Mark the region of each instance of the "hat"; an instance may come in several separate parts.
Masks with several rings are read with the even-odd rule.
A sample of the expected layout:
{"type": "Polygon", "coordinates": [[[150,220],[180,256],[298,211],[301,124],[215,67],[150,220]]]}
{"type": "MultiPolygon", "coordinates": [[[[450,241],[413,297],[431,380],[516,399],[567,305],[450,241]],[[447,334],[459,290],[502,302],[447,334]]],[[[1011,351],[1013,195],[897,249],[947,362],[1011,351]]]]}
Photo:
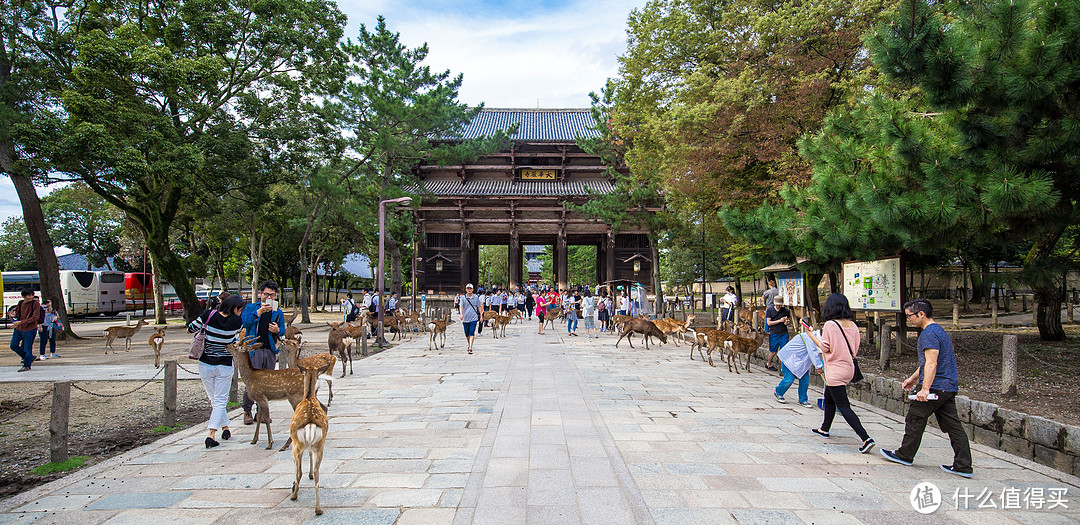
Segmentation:
{"type": "Polygon", "coordinates": [[[472,283],[468,283],[466,286],[466,289],[470,288],[474,288],[474,287],[472,283]]]}
{"type": "Polygon", "coordinates": [[[784,304],[784,300],[782,296],[781,295],[777,295],[774,299],[774,304],[778,304],[780,305],[784,304]]]}

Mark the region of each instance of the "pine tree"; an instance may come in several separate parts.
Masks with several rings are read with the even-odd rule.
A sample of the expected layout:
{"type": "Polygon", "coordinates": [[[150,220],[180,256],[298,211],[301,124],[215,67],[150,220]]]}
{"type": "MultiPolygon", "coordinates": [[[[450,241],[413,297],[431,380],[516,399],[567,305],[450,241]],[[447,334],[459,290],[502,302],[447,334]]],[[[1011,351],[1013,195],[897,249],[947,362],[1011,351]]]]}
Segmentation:
{"type": "Polygon", "coordinates": [[[918,88],[933,111],[942,114],[955,131],[952,151],[969,172],[978,178],[974,198],[987,218],[986,226],[996,231],[1000,238],[1031,241],[1032,245],[1024,260],[1024,278],[1032,287],[1038,299],[1038,326],[1043,340],[1063,340],[1060,315],[1062,262],[1056,254],[1066,228],[1080,219],[1080,177],[1080,158],[1074,153],[1080,149],[1080,130],[1075,109],[1080,106],[1080,2],[1073,0],[1002,0],[971,3],[929,3],[923,0],[904,0],[897,14],[867,41],[876,64],[890,80],[918,88]]]}

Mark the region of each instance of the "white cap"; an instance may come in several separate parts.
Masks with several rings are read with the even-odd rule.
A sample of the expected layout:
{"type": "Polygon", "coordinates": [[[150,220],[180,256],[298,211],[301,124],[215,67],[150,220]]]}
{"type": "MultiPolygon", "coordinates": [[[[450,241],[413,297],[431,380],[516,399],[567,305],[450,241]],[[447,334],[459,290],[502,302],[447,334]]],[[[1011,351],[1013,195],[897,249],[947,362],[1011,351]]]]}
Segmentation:
{"type": "Polygon", "coordinates": [[[468,283],[466,286],[466,289],[470,288],[474,288],[474,287],[472,283],[468,283]]]}

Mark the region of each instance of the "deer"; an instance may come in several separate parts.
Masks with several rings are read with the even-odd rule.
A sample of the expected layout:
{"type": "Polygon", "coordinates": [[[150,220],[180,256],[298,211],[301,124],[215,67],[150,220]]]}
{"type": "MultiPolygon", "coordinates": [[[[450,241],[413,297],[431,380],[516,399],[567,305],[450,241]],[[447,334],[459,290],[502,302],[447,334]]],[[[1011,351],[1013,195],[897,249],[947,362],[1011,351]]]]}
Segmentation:
{"type": "MultiPolygon", "coordinates": [[[[265,424],[268,442],[267,450],[273,449],[274,442],[270,425],[271,421],[268,404],[268,400],[288,399],[294,410],[305,396],[303,375],[298,369],[288,368],[279,370],[267,369],[252,369],[250,359],[251,342],[245,341],[245,329],[240,329],[238,341],[225,347],[232,354],[235,366],[244,382],[248,395],[257,403],[256,430],[251,444],[256,444],[259,438],[260,424],[265,424]]],[[[284,451],[290,446],[291,437],[280,450],[284,451]]]]}
{"type": "Polygon", "coordinates": [[[690,313],[684,321],[679,321],[673,318],[667,319],[660,319],[653,322],[660,330],[666,334],[670,334],[674,337],[674,341],[677,347],[678,346],[683,333],[687,330],[690,324],[696,317],[690,313]]]}
{"type": "Polygon", "coordinates": [[[286,327],[291,327],[295,319],[300,313],[297,306],[295,304],[291,313],[287,316],[285,316],[285,323],[286,327]]]}
{"type": "Polygon", "coordinates": [[[736,336],[732,336],[725,346],[725,350],[727,353],[727,361],[729,368],[729,373],[732,369],[732,361],[734,358],[735,364],[734,371],[739,375],[740,359],[740,354],[746,354],[746,360],[745,369],[749,374],[750,370],[750,361],[753,354],[764,342],[767,332],[764,330],[760,330],[751,338],[736,336]]]}
{"type": "MultiPolygon", "coordinates": [[[[706,361],[706,355],[708,356],[708,362],[710,366],[714,366],[711,355],[713,351],[723,347],[727,349],[727,343],[735,336],[721,329],[704,328],[689,329],[694,333],[695,341],[692,345],[690,351],[690,358],[693,359],[693,353],[695,345],[703,361],[706,361]],[[702,348],[707,348],[707,355],[702,354],[702,348]]],[[[722,351],[718,351],[722,360],[726,354],[722,351]]]]}
{"type": "Polygon", "coordinates": [[[290,424],[289,431],[295,468],[295,475],[290,499],[294,501],[298,498],[299,487],[302,476],[302,460],[304,451],[309,453],[309,478],[314,479],[315,493],[315,515],[322,515],[319,494],[319,470],[323,456],[325,442],[328,429],[328,416],[316,396],[317,378],[323,374],[331,364],[320,367],[313,365],[300,365],[300,370],[303,374],[303,387],[304,397],[296,406],[290,424]]]}
{"type": "Polygon", "coordinates": [[[363,326],[357,327],[347,323],[342,323],[328,333],[328,345],[330,354],[339,354],[342,365],[342,373],[341,378],[344,378],[346,374],[346,364],[348,364],[349,374],[353,374],[352,351],[352,346],[355,341],[353,330],[357,328],[360,332],[359,337],[363,337],[363,326]]]}
{"type": "Polygon", "coordinates": [[[505,333],[506,327],[513,318],[512,316],[505,316],[497,314],[492,318],[492,331],[494,338],[503,337],[505,338],[505,333]]]}
{"type": "Polygon", "coordinates": [[[303,332],[298,328],[294,326],[287,326],[284,335],[284,339],[300,342],[302,341],[302,337],[303,332]]]}
{"type": "Polygon", "coordinates": [[[452,323],[448,312],[443,319],[433,319],[428,324],[428,328],[430,332],[429,350],[431,350],[433,344],[439,348],[445,348],[445,334],[447,326],[452,323]],[[441,345],[436,344],[436,337],[441,336],[441,345]]]}
{"type": "Polygon", "coordinates": [[[560,318],[565,318],[565,310],[561,307],[548,307],[547,311],[545,315],[545,325],[550,324],[552,329],[554,330],[554,321],[560,318]]]}
{"type": "Polygon", "coordinates": [[[145,319],[140,319],[135,327],[122,326],[115,326],[109,327],[103,330],[106,345],[105,354],[107,354],[109,349],[113,348],[114,353],[116,352],[112,345],[116,338],[121,337],[125,339],[125,351],[129,351],[132,337],[140,330],[142,326],[148,324],[145,319]]]}
{"type": "Polygon", "coordinates": [[[166,327],[156,328],[154,334],[149,337],[148,342],[155,354],[155,368],[160,368],[161,364],[161,353],[164,341],[164,334],[166,327]]]}
{"type": "MultiPolygon", "coordinates": [[[[303,343],[291,340],[282,340],[279,344],[284,352],[281,352],[282,358],[281,362],[282,368],[295,368],[302,369],[306,367],[327,368],[332,375],[337,360],[331,353],[325,352],[320,353],[304,358],[299,357],[303,347],[303,343]]],[[[325,374],[321,374],[317,377],[327,383],[329,396],[325,406],[330,407],[333,397],[332,389],[333,377],[325,374]]]]}
{"type": "Polygon", "coordinates": [[[634,318],[626,321],[625,326],[616,343],[616,349],[620,341],[625,337],[633,349],[632,341],[629,335],[633,333],[639,333],[646,336],[645,343],[646,348],[649,348],[648,337],[657,337],[663,343],[667,343],[667,337],[653,322],[646,319],[638,319],[634,318]]]}

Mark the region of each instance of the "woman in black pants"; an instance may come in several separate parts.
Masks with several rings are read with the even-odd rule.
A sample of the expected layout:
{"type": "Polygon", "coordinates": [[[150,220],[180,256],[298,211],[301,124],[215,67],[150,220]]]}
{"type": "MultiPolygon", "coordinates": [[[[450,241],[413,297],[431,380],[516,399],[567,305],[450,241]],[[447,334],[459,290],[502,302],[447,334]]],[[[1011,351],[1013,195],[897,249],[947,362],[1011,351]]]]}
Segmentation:
{"type": "Polygon", "coordinates": [[[814,433],[827,438],[836,412],[840,413],[863,442],[858,451],[865,453],[872,449],[875,444],[862,425],[858,417],[851,408],[846,389],[854,374],[854,359],[858,352],[860,342],[860,331],[854,322],[847,298],[841,294],[831,294],[822,308],[822,316],[824,320],[820,339],[811,332],[807,332],[821,350],[824,363],[824,372],[826,384],[824,395],[824,418],[820,428],[813,429],[814,433]]]}

